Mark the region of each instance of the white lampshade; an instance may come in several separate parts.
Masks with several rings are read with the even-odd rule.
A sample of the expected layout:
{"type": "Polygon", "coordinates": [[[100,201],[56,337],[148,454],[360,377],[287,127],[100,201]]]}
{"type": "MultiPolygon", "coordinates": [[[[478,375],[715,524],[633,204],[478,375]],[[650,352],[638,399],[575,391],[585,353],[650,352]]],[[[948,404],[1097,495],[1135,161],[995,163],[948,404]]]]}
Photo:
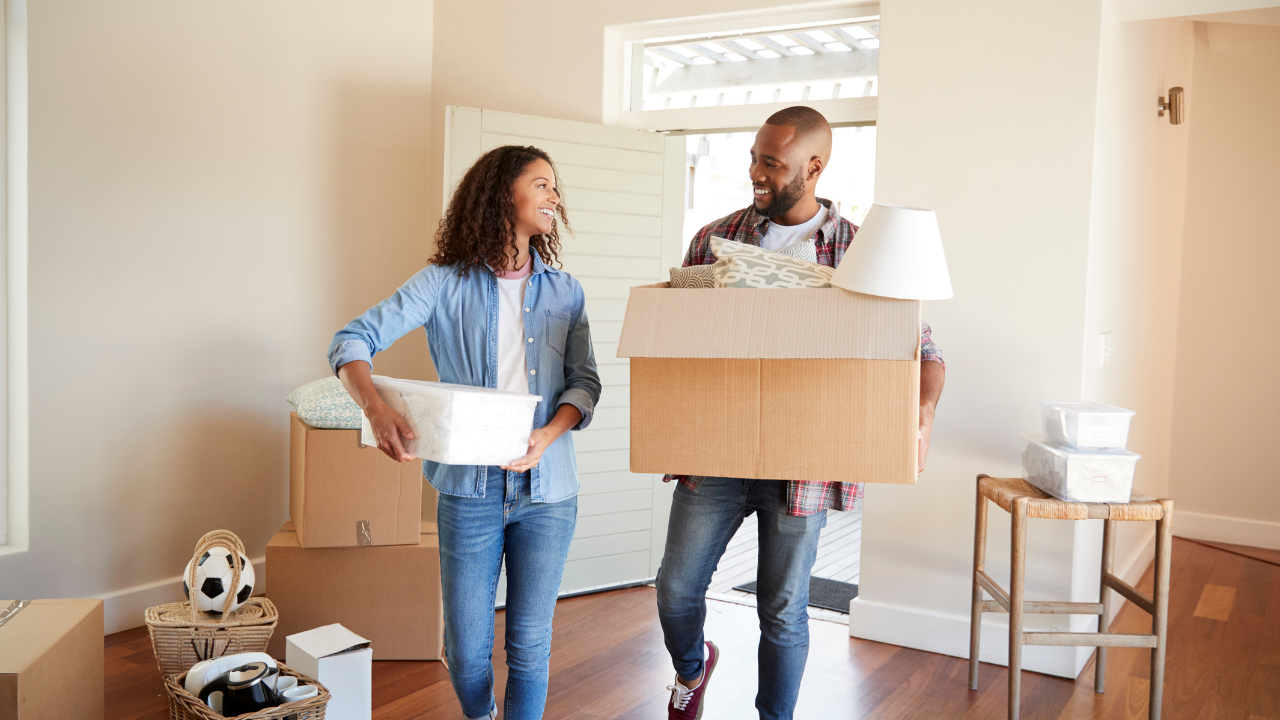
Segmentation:
{"type": "Polygon", "coordinates": [[[831,280],[833,286],[865,294],[896,298],[926,300],[951,298],[953,293],[935,213],[931,210],[910,207],[873,204],[864,222],[854,236],[831,280]]]}

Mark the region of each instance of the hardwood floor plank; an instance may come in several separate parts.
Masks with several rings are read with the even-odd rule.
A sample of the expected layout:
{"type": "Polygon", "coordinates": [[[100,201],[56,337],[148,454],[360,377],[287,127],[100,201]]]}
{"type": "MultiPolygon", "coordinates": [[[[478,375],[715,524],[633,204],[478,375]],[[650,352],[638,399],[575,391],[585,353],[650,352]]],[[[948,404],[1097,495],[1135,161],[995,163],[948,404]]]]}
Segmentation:
{"type": "Polygon", "coordinates": [[[1205,584],[1193,614],[1196,617],[1225,621],[1229,619],[1237,588],[1211,584],[1205,584]]]}

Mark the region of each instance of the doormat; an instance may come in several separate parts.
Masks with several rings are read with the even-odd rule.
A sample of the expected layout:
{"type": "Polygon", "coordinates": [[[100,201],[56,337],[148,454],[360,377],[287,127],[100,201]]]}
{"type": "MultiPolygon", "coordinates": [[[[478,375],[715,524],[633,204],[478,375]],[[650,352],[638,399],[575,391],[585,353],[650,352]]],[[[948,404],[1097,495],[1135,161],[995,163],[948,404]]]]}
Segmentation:
{"type": "MultiPolygon", "coordinates": [[[[858,585],[822,578],[810,576],[809,606],[826,609],[841,613],[848,614],[850,601],[858,595],[858,585]]],[[[734,587],[733,590],[757,594],[757,582],[752,582],[734,587]]]]}

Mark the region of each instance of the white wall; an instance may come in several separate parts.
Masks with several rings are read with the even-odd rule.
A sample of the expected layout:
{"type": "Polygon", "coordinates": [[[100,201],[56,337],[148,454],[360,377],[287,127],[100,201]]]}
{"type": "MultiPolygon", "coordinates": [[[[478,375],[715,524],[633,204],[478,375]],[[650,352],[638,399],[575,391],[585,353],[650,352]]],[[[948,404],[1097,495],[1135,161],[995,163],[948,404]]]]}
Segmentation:
{"type": "MultiPolygon", "coordinates": [[[[424,264],[431,227],[427,216],[432,6],[415,0],[175,3],[158,0],[47,0],[30,8],[30,550],[0,557],[0,596],[61,597],[112,593],[107,630],[141,623],[141,603],[173,598],[177,577],[201,533],[223,526],[239,533],[255,558],[287,516],[287,412],[284,397],[294,386],[328,374],[324,351],[336,329],[424,264]]],[[[425,341],[418,339],[388,355],[383,368],[413,376],[424,373],[425,341]]]]}
{"type": "Polygon", "coordinates": [[[1176,535],[1280,549],[1280,484],[1270,450],[1280,429],[1280,387],[1273,361],[1280,352],[1280,336],[1271,328],[1280,309],[1280,286],[1274,272],[1280,265],[1280,208],[1275,200],[1280,196],[1280,99],[1275,92],[1280,70],[1280,27],[1199,24],[1193,86],[1189,91],[1190,133],[1181,310],[1179,321],[1170,488],[1177,510],[1176,535]]]}
{"type": "MultiPolygon", "coordinates": [[[[1083,397],[1135,410],[1127,448],[1142,455],[1135,476],[1135,488],[1153,497],[1169,497],[1169,459],[1182,245],[1188,140],[1193,122],[1174,125],[1156,113],[1157,97],[1168,96],[1168,88],[1181,85],[1190,97],[1197,96],[1192,84],[1193,22],[1181,19],[1121,22],[1104,6],[1089,250],[1083,397]],[[1108,367],[1101,367],[1101,333],[1110,333],[1113,350],[1108,367]]],[[[1135,582],[1154,556],[1154,523],[1118,523],[1116,568],[1135,582]]],[[[1081,552],[1088,555],[1086,568],[1096,568],[1102,521],[1079,523],[1081,552]]],[[[1074,593],[1081,600],[1095,600],[1100,582],[1095,572],[1084,572],[1074,593]]],[[[1113,594],[1113,608],[1118,611],[1121,598],[1113,594]]]]}

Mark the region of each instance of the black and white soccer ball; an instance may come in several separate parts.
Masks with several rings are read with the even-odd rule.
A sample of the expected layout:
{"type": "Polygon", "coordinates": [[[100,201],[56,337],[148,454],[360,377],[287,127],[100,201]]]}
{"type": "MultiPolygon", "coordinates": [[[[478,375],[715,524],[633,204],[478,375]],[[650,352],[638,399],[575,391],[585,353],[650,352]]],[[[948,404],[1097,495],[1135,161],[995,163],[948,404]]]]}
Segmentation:
{"type": "MultiPolygon", "coordinates": [[[[235,598],[229,610],[235,611],[252,595],[255,576],[252,564],[241,552],[242,570],[238,587],[231,588],[233,573],[231,550],[221,547],[214,547],[200,556],[195,571],[195,584],[194,597],[196,609],[202,612],[222,613],[227,592],[234,592],[235,598]]],[[[192,589],[187,584],[191,569],[190,561],[183,573],[183,592],[188,598],[192,598],[192,589]]]]}

